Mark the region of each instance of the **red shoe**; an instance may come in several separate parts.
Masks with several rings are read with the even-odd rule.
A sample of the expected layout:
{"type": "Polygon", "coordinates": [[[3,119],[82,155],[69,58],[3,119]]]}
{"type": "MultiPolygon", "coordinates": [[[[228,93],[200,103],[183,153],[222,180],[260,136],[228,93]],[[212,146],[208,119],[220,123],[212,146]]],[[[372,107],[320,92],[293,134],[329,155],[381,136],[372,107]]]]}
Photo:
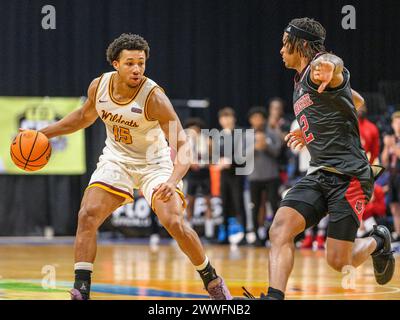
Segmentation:
{"type": "Polygon", "coordinates": [[[301,249],[311,249],[313,244],[313,236],[311,235],[309,235],[305,237],[301,245],[301,249]]]}
{"type": "Polygon", "coordinates": [[[319,235],[316,237],[317,247],[319,249],[325,249],[325,237],[321,235],[319,235]]]}

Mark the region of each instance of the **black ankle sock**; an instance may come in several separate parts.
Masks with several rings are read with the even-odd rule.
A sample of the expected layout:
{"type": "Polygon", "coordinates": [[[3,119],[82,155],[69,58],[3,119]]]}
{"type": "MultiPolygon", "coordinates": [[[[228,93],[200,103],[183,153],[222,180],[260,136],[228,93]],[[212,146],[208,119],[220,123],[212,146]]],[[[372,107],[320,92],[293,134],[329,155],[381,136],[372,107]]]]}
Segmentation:
{"type": "Polygon", "coordinates": [[[211,266],[210,261],[203,270],[197,270],[203,282],[206,289],[207,289],[209,283],[213,280],[219,277],[218,276],[216,273],[215,269],[211,266]]]}
{"type": "Polygon", "coordinates": [[[371,235],[372,239],[373,237],[374,239],[377,243],[377,244],[376,248],[372,254],[373,254],[381,250],[384,246],[384,239],[381,237],[375,234],[371,235]]]}
{"type": "Polygon", "coordinates": [[[84,270],[75,270],[75,277],[74,288],[80,291],[84,299],[89,299],[90,297],[91,276],[92,271],[84,270]]]}
{"type": "Polygon", "coordinates": [[[277,289],[275,289],[271,287],[269,287],[267,296],[271,297],[277,300],[284,300],[285,295],[284,294],[283,292],[277,289]]]}

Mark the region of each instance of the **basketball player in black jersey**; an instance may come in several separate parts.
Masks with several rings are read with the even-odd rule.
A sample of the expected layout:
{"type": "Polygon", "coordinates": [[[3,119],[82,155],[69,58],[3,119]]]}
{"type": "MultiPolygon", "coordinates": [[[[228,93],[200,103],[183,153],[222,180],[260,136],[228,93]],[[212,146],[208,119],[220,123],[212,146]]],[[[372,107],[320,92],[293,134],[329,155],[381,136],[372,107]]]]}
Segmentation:
{"type": "MultiPolygon", "coordinates": [[[[300,127],[299,131],[289,133],[286,138],[289,147],[298,148],[305,145],[311,154],[310,169],[307,175],[292,188],[283,199],[269,232],[271,247],[269,255],[269,286],[267,295],[262,294],[261,299],[283,299],[288,279],[293,267],[294,259],[294,238],[306,229],[318,223],[322,217],[329,213],[329,221],[326,246],[328,264],[337,271],[341,272],[344,266],[359,266],[372,255],[376,281],[381,285],[390,281],[394,272],[395,263],[391,249],[390,231],[384,226],[376,226],[368,238],[356,239],[356,234],[364,211],[373,191],[374,180],[384,168],[378,167],[372,168],[361,145],[355,104],[362,99],[349,85],[350,74],[339,57],[326,52],[324,45],[326,33],[322,25],[313,19],[302,18],[292,20],[285,30],[283,37],[283,46],[280,52],[286,68],[297,70],[294,83],[294,111],[300,127]]],[[[254,298],[246,289],[245,295],[254,298]]]]}

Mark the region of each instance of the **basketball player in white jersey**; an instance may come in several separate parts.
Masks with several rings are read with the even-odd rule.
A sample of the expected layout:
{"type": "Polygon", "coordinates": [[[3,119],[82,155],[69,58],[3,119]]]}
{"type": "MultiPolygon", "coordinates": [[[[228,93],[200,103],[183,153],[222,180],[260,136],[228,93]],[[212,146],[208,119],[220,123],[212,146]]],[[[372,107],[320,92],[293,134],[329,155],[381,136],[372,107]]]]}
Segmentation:
{"type": "Polygon", "coordinates": [[[78,225],[75,243],[75,280],[74,287],[71,291],[71,298],[75,300],[90,299],[91,275],[96,254],[96,233],[99,227],[112,212],[122,205],[133,201],[133,188],[141,189],[146,199],[157,215],[160,221],[198,271],[211,298],[221,300],[232,298],[222,278],[218,276],[208,260],[198,236],[184,221],[183,216],[185,201],[182,191],[182,180],[190,165],[190,161],[181,161],[183,151],[188,150],[187,140],[178,117],[163,90],[152,80],[144,76],[146,62],[149,57],[149,46],[141,36],[130,34],[123,34],[110,44],[107,50],[107,60],[115,70],[93,80],[88,89],[88,99],[81,108],[68,115],[61,120],[41,130],[49,138],[72,133],[90,126],[99,117],[104,121],[107,133],[106,145],[83,197],[78,218],[78,225]],[[166,138],[178,154],[174,165],[171,160],[170,151],[166,138]],[[174,126],[178,130],[171,130],[174,126]]]}

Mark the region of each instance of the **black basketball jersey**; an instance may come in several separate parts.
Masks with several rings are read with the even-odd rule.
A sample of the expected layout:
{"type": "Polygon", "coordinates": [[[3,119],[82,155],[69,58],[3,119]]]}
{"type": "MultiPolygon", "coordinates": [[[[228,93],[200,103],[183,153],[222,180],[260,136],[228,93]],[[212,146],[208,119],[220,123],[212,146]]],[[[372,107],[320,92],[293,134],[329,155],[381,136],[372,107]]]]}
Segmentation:
{"type": "Polygon", "coordinates": [[[368,159],[361,145],[358,121],[355,107],[353,103],[350,82],[350,75],[347,69],[343,70],[344,82],[339,88],[326,88],[324,92],[320,93],[317,92],[318,86],[313,83],[310,78],[311,67],[308,65],[301,74],[296,74],[295,78],[294,93],[293,98],[295,115],[301,129],[309,151],[311,155],[311,159],[310,163],[311,169],[322,168],[348,175],[353,176],[369,178],[370,170],[368,159]]]}

